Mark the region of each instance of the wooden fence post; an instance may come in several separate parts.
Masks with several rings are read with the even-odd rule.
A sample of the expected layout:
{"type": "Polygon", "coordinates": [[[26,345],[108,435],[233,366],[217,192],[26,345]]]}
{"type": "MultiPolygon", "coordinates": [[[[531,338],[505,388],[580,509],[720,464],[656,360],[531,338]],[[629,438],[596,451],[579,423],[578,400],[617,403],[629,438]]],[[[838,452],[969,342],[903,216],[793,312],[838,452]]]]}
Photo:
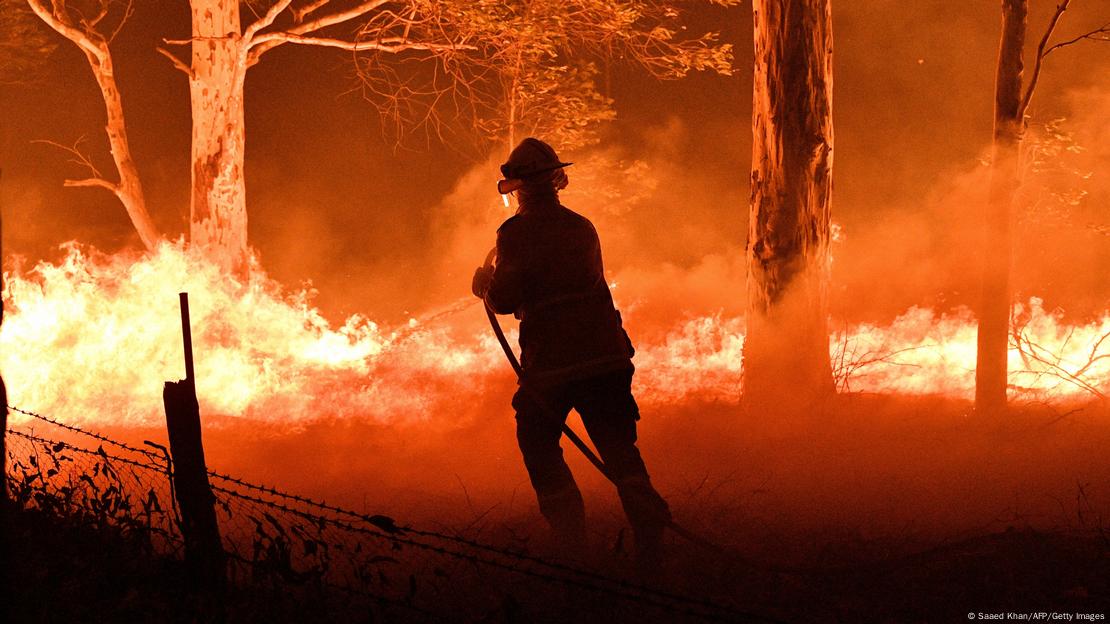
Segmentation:
{"type": "Polygon", "coordinates": [[[185,543],[185,561],[191,579],[196,589],[222,591],[226,586],[226,558],[223,550],[214,506],[215,500],[208,478],[203,449],[198,404],[195,387],[191,333],[187,293],[180,293],[180,301],[186,373],[186,379],[176,382],[166,381],[163,394],[168,434],[173,465],[172,484],[180,508],[181,518],[180,526],[185,543]]]}

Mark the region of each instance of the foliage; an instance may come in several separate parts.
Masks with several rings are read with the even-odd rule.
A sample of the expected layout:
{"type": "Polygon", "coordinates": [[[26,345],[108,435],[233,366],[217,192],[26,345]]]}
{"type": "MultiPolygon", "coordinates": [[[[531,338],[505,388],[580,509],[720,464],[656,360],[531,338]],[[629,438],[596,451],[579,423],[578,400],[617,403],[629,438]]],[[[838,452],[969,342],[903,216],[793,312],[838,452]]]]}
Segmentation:
{"type": "Polygon", "coordinates": [[[1065,119],[1061,118],[1030,127],[1022,145],[1025,166],[1018,204],[1022,209],[1017,216],[1022,222],[1035,223],[1057,222],[1065,223],[1075,219],[1077,210],[1088,195],[1089,180],[1094,173],[1084,168],[1079,158],[1085,151],[1068,129],[1065,119]]]}
{"type": "MultiPolygon", "coordinates": [[[[438,133],[443,109],[453,110],[466,126],[476,129],[483,140],[499,144],[512,143],[526,135],[542,135],[559,150],[571,150],[596,143],[598,123],[614,119],[613,101],[599,84],[603,71],[613,64],[637,67],[660,79],[678,79],[694,71],[711,71],[726,75],[732,73],[732,45],[719,43],[717,32],[687,36],[677,4],[652,0],[454,0],[446,2],[415,0],[403,4],[408,13],[403,19],[373,20],[359,33],[363,39],[381,41],[400,36],[411,41],[450,41],[459,45],[460,54],[425,51],[424,56],[439,54],[436,68],[419,77],[419,71],[398,72],[399,63],[382,61],[381,54],[362,55],[357,62],[362,83],[375,102],[386,102],[384,112],[396,119],[429,123],[438,133]]],[[[732,5],[735,0],[726,0],[715,4],[732,5]]]]}
{"type": "Polygon", "coordinates": [[[712,71],[728,75],[732,68],[731,44],[718,44],[718,33],[710,32],[697,36],[684,36],[681,13],[676,4],[651,0],[516,0],[508,2],[485,0],[472,4],[470,19],[481,32],[477,39],[490,68],[494,69],[489,101],[493,103],[479,124],[489,140],[513,142],[526,135],[542,135],[562,150],[571,150],[597,142],[596,125],[614,118],[613,100],[597,86],[601,68],[613,63],[636,66],[661,79],[678,79],[693,71],[712,71]]]}
{"type": "Polygon", "coordinates": [[[57,42],[42,25],[23,0],[0,0],[0,84],[21,84],[34,83],[41,79],[49,58],[57,48],[57,42]]]}
{"type": "Polygon", "coordinates": [[[33,508],[48,514],[63,516],[94,527],[114,527],[124,535],[137,538],[149,546],[154,543],[171,544],[178,539],[170,516],[171,511],[162,501],[165,497],[165,488],[158,474],[136,469],[133,465],[117,462],[108,456],[100,446],[95,453],[80,451],[64,442],[50,443],[27,436],[19,437],[10,434],[8,451],[9,497],[17,508],[33,508]]]}

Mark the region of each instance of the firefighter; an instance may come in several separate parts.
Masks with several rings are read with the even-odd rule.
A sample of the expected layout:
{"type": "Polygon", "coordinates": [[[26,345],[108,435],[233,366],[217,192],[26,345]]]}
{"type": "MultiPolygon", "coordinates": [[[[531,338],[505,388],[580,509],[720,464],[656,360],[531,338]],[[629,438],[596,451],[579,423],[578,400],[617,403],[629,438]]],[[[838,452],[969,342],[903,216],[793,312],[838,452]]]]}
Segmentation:
{"type": "Polygon", "coordinates": [[[584,502],[560,448],[561,429],[571,409],[576,409],[614,481],[634,534],[637,568],[649,572],[661,562],[663,528],[671,521],[667,504],[653,487],[636,443],[639,411],[631,391],[633,347],[614,304],[604,273],[599,238],[591,221],[559,204],[558,192],[569,184],[565,166],[548,143],[528,137],[513,150],[501,170],[505,178],[499,184],[499,191],[516,190],[519,210],[497,229],[496,266],[476,269],[471,291],[499,314],[513,314],[520,320],[521,386],[511,401],[516,413],[518,443],[543,516],[560,543],[582,547],[586,544],[584,502]]]}

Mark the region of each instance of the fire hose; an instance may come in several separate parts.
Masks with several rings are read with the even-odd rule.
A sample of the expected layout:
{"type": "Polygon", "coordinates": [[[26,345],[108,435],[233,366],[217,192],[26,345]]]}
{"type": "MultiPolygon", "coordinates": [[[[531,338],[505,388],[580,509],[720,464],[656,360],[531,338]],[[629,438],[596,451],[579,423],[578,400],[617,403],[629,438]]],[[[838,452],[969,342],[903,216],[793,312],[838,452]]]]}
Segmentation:
{"type": "MultiPolygon", "coordinates": [[[[495,313],[489,303],[483,299],[485,311],[495,335],[517,377],[519,385],[543,412],[552,418],[561,420],[561,431],[607,479],[616,486],[616,478],[596,453],[566,423],[564,417],[551,408],[542,395],[527,384],[523,378],[523,370],[498,321],[495,313]]],[[[672,519],[667,519],[665,526],[683,539],[733,564],[752,569],[780,574],[809,576],[842,574],[853,570],[853,566],[811,567],[785,566],[756,562],[730,548],[719,545],[680,525],[672,519]]],[[[879,570],[896,568],[914,560],[914,556],[910,555],[871,563],[868,567],[879,570]]],[[[494,247],[487,256],[483,268],[489,270],[497,253],[494,247]]]]}
{"type": "MultiPolygon", "coordinates": [[[[509,343],[489,302],[483,298],[484,306],[489,321],[495,335],[517,377],[519,385],[549,418],[561,420],[561,432],[577,447],[591,464],[614,485],[619,487],[616,478],[596,453],[586,443],[547,402],[541,395],[525,382],[521,365],[513,349],[509,343]]],[[[665,526],[684,539],[716,554],[738,562],[748,563],[735,554],[679,525],[672,519],[667,519],[665,526]]],[[[482,268],[488,270],[492,267],[496,252],[496,247],[489,252],[482,268]]]]}

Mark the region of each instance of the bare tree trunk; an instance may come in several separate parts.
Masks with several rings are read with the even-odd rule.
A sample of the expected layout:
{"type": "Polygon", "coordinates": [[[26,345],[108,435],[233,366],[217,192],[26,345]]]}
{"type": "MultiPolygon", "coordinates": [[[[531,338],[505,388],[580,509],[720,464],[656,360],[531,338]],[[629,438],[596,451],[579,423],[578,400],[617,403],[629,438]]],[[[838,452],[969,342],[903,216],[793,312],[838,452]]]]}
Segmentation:
{"type": "Polygon", "coordinates": [[[88,54],[89,62],[103,97],[107,115],[106,130],[112,155],[119,175],[119,183],[115,186],[114,191],[126,210],[144,245],[149,249],[153,249],[161,238],[146,209],[145,197],[139,173],[131,154],[124,118],[124,111],[120,94],[116,81],[113,60],[105,44],[102,56],[98,58],[88,54]]]}
{"type": "Polygon", "coordinates": [[[107,117],[106,130],[113,159],[119,178],[118,184],[104,179],[93,169],[94,177],[82,180],[67,180],[64,185],[74,187],[100,187],[112,191],[124,206],[146,249],[153,249],[161,238],[148,213],[139,173],[131,154],[126,128],[122,101],[116,80],[114,62],[109,47],[109,39],[96,30],[97,20],[76,22],[68,12],[64,3],[53,3],[49,7],[41,0],[28,0],[28,5],[43,22],[76,45],[84,52],[102,95],[107,117]]]}
{"type": "Polygon", "coordinates": [[[746,398],[772,395],[811,397],[833,392],[827,326],[827,286],[829,263],[831,173],[833,157],[831,0],[754,0],[755,65],[753,119],[753,151],[748,246],[748,308],[744,358],[743,387],[746,398]]]}
{"type": "Polygon", "coordinates": [[[240,38],[239,0],[191,0],[193,42],[190,83],[192,119],[192,185],[190,231],[191,245],[229,271],[242,274],[248,267],[247,226],[244,173],[245,134],[244,117],[244,82],[247,65],[247,55],[240,38]]]}
{"type": "Polygon", "coordinates": [[[996,410],[1006,405],[1009,316],[1011,300],[1010,271],[1012,260],[1012,206],[1018,183],[1018,156],[1024,129],[1022,109],[1023,54],[1027,16],[1027,0],[1002,0],[1003,20],[995,89],[993,148],[992,168],[983,244],[983,265],[977,346],[976,391],[976,408],[985,411],[996,410]]]}

